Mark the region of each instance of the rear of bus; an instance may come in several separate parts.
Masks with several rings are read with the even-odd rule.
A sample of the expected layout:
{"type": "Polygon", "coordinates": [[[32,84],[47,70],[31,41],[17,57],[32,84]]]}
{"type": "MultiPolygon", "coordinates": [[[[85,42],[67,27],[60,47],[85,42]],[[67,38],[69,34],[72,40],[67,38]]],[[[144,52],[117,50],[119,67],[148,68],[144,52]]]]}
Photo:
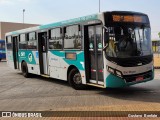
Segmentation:
{"type": "Polygon", "coordinates": [[[4,40],[0,40],[0,61],[4,59],[6,59],[6,55],[5,46],[5,41],[4,40]]]}

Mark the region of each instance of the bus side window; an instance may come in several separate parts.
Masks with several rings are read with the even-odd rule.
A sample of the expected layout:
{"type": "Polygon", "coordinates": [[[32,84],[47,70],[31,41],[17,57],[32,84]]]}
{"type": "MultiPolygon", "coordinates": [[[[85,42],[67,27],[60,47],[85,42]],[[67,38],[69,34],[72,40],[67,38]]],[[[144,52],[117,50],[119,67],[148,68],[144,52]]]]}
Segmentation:
{"type": "Polygon", "coordinates": [[[49,45],[49,49],[62,49],[62,44],[63,46],[62,39],[62,28],[57,28],[50,30],[49,34],[50,33],[49,45]]]}
{"type": "Polygon", "coordinates": [[[19,38],[20,36],[19,43],[19,49],[27,49],[27,45],[26,34],[20,34],[19,38]]]}
{"type": "Polygon", "coordinates": [[[27,49],[36,49],[37,51],[37,41],[36,37],[37,39],[36,32],[32,32],[27,34],[29,35],[27,36],[28,40],[27,49]]]}
{"type": "Polygon", "coordinates": [[[69,26],[64,29],[66,29],[64,33],[64,49],[81,49],[81,45],[82,35],[80,25],[72,25],[74,26],[69,26]]]}
{"type": "Polygon", "coordinates": [[[7,50],[12,50],[12,37],[11,36],[7,36],[6,45],[7,43],[7,50]]]}

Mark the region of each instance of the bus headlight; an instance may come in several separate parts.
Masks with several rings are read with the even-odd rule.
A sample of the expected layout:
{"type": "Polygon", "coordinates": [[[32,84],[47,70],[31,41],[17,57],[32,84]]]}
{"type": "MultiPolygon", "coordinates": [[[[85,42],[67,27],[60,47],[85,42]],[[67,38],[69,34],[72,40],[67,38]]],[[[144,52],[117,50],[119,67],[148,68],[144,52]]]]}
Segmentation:
{"type": "Polygon", "coordinates": [[[115,74],[115,70],[113,68],[109,67],[108,66],[108,71],[111,73],[115,74]]]}
{"type": "Polygon", "coordinates": [[[122,77],[122,73],[121,72],[116,70],[116,75],[120,77],[122,77]]]}
{"type": "Polygon", "coordinates": [[[123,76],[121,71],[115,69],[108,66],[108,72],[112,73],[113,74],[122,78],[123,76]]]}

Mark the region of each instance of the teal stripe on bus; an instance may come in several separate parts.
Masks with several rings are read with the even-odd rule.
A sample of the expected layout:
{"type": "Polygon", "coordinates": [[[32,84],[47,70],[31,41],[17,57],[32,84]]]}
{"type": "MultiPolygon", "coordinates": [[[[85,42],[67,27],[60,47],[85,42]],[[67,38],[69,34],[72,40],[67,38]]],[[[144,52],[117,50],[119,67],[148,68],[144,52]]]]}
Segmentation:
{"type": "Polygon", "coordinates": [[[19,50],[18,54],[19,58],[19,62],[22,62],[23,60],[27,62],[29,64],[36,64],[35,57],[33,54],[33,52],[29,50],[19,50]]]}
{"type": "Polygon", "coordinates": [[[49,51],[56,56],[61,57],[68,65],[72,65],[76,66],[79,70],[84,70],[84,52],[69,51],[64,51],[66,52],[62,51],[64,52],[60,51],[49,51]],[[65,53],[69,53],[68,52],[75,53],[77,53],[76,56],[77,54],[76,58],[78,59],[74,60],[66,59],[65,57],[65,53]]]}
{"type": "Polygon", "coordinates": [[[63,26],[69,24],[74,24],[80,22],[92,20],[97,20],[98,19],[98,15],[96,14],[92,15],[91,15],[77,18],[64,21],[50,24],[46,25],[43,25],[38,28],[43,29],[45,29],[53,27],[63,26]]]}

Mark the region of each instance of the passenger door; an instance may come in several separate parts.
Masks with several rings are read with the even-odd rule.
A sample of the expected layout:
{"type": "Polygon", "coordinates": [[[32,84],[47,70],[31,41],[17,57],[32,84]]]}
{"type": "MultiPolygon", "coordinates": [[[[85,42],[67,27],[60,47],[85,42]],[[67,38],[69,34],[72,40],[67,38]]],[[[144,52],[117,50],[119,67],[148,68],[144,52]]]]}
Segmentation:
{"type": "Polygon", "coordinates": [[[13,48],[13,53],[14,67],[15,69],[19,69],[19,64],[18,51],[18,39],[19,41],[18,36],[14,36],[13,38],[12,36],[13,48]]]}
{"type": "Polygon", "coordinates": [[[102,42],[103,44],[102,39],[102,26],[100,25],[97,25],[93,26],[89,26],[88,28],[88,32],[89,48],[88,46],[89,60],[90,64],[89,65],[90,70],[89,71],[90,73],[89,78],[89,82],[92,83],[102,85],[104,84],[103,73],[103,56],[102,45],[103,47],[102,42]]]}
{"type": "Polygon", "coordinates": [[[42,33],[38,33],[38,44],[39,58],[40,70],[40,74],[44,75],[48,75],[48,41],[47,32],[40,32],[42,33]]]}

